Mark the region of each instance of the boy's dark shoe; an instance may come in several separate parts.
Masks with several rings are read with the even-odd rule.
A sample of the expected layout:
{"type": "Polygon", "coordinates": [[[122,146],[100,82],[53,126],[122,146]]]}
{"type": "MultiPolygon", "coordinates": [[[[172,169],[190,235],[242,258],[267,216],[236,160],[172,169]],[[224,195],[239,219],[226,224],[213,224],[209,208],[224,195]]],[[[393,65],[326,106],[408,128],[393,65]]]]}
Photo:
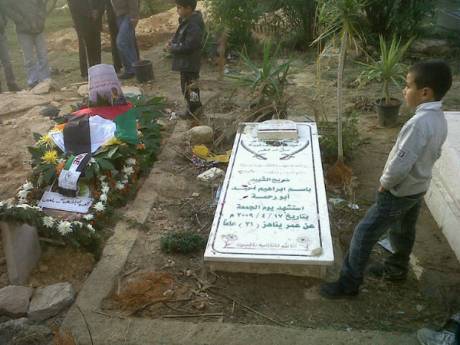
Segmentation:
{"type": "Polygon", "coordinates": [[[125,72],[121,74],[117,77],[121,80],[126,80],[131,79],[135,77],[135,74],[133,73],[129,73],[125,72]]]}
{"type": "Polygon", "coordinates": [[[8,87],[9,91],[13,92],[17,92],[22,90],[21,89],[16,83],[8,83],[8,87]]]}
{"type": "Polygon", "coordinates": [[[358,295],[359,291],[358,287],[355,289],[351,289],[344,287],[340,280],[335,282],[325,283],[320,286],[320,290],[319,292],[322,297],[329,299],[335,299],[352,298],[358,295]]]}
{"type": "Polygon", "coordinates": [[[407,278],[407,272],[392,272],[387,269],[384,264],[378,263],[374,263],[369,265],[368,270],[369,275],[375,278],[383,279],[392,282],[402,282],[406,280],[407,278]]]}
{"type": "Polygon", "coordinates": [[[34,82],[28,85],[29,89],[31,90],[32,89],[40,83],[37,81],[35,82],[34,82]]]}

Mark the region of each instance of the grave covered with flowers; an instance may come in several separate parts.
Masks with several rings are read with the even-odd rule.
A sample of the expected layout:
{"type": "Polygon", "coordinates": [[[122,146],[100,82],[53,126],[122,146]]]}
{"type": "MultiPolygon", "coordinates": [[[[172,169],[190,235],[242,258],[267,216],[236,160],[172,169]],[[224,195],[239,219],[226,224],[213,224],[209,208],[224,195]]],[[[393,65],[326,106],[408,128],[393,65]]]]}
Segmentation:
{"type": "Polygon", "coordinates": [[[34,133],[35,143],[29,150],[31,155],[32,173],[18,191],[15,197],[7,200],[0,201],[0,221],[23,223],[35,226],[42,237],[57,239],[78,246],[93,248],[100,238],[100,232],[113,213],[114,209],[127,203],[136,194],[139,177],[150,170],[160,145],[160,131],[157,119],[162,112],[164,105],[163,99],[156,97],[149,99],[143,96],[127,97],[124,102],[117,91],[117,103],[110,105],[94,106],[89,102],[78,107],[75,112],[56,119],[57,123],[49,132],[43,135],[34,133]]]}

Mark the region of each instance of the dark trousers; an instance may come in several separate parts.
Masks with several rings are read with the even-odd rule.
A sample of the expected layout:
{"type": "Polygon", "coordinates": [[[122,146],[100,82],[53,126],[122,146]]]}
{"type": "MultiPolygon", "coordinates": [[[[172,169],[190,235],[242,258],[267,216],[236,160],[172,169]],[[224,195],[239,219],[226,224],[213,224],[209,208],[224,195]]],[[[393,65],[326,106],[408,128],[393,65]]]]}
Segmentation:
{"type": "MultiPolygon", "coordinates": [[[[16,83],[10,58],[7,43],[7,39],[5,34],[1,32],[0,33],[0,62],[3,67],[5,79],[6,79],[6,82],[9,87],[13,85],[16,83]]],[[[1,91],[1,84],[0,86],[0,93],[1,91]]]]}
{"type": "Polygon", "coordinates": [[[77,0],[68,0],[69,7],[77,34],[79,45],[79,57],[81,76],[86,77],[88,73],[87,68],[101,63],[101,41],[102,19],[105,11],[107,14],[107,22],[109,27],[111,42],[111,48],[113,63],[116,71],[120,70],[122,65],[116,44],[116,39],[118,32],[116,17],[111,4],[110,0],[105,0],[96,19],[90,17],[90,8],[80,8],[86,4],[77,0]],[[82,12],[87,15],[81,15],[82,12]]]}
{"type": "Polygon", "coordinates": [[[200,92],[198,83],[199,79],[199,72],[180,72],[181,82],[181,87],[182,93],[187,103],[187,108],[190,112],[194,113],[197,109],[201,107],[202,105],[200,98],[200,92]]]}
{"type": "Polygon", "coordinates": [[[116,16],[111,3],[111,0],[105,0],[105,8],[107,16],[107,21],[109,29],[111,42],[111,51],[113,64],[116,72],[120,71],[122,67],[122,63],[117,47],[116,41],[118,33],[118,28],[116,16]]]}
{"type": "Polygon", "coordinates": [[[344,260],[340,279],[344,286],[351,289],[357,289],[362,282],[364,271],[369,259],[372,249],[381,236],[388,230],[391,243],[395,253],[389,256],[385,262],[385,270],[392,274],[406,274],[408,270],[409,258],[415,240],[416,222],[419,215],[424,193],[412,196],[404,197],[395,197],[390,192],[387,191],[377,194],[377,199],[375,204],[371,206],[364,218],[356,227],[350,245],[349,250],[344,260]]]}

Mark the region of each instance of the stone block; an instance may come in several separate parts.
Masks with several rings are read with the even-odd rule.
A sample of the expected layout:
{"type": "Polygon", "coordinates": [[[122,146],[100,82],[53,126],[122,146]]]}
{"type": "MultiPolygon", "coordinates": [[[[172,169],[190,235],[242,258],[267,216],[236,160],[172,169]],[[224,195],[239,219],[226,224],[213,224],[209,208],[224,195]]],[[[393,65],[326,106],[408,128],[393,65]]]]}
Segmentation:
{"type": "Polygon", "coordinates": [[[36,228],[29,225],[10,222],[0,222],[0,227],[2,230],[3,245],[7,263],[8,276],[11,284],[21,285],[26,283],[32,270],[34,269],[38,262],[41,254],[41,250],[37,230],[36,228]]]}
{"type": "Polygon", "coordinates": [[[63,309],[69,306],[74,301],[75,295],[75,291],[70,283],[60,283],[41,288],[37,288],[33,296],[29,307],[28,316],[31,320],[38,321],[46,320],[47,319],[58,314],[63,309]]]}
{"type": "Polygon", "coordinates": [[[433,175],[430,187],[425,197],[426,202],[434,218],[441,229],[460,262],[460,186],[457,182],[457,176],[460,169],[460,112],[445,112],[448,124],[449,132],[442,151],[441,157],[436,163],[433,170],[433,175]]]}
{"type": "Polygon", "coordinates": [[[31,297],[33,292],[33,288],[26,287],[20,286],[15,286],[11,285],[0,289],[0,315],[5,315],[16,318],[17,317],[25,316],[27,313],[31,297]]]}

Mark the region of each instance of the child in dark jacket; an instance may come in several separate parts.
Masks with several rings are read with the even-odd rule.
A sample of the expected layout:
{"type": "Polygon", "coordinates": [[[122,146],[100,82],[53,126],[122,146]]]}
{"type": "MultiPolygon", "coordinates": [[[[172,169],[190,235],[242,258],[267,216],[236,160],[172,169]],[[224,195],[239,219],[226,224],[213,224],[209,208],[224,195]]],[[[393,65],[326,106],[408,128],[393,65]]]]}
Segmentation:
{"type": "Polygon", "coordinates": [[[168,45],[168,50],[173,54],[172,70],[180,72],[181,82],[181,89],[187,104],[186,112],[177,114],[182,117],[187,117],[191,115],[197,115],[201,111],[202,105],[200,99],[200,91],[198,85],[199,75],[201,64],[202,41],[205,30],[205,25],[201,13],[196,10],[197,0],[176,0],[177,10],[179,17],[179,26],[174,36],[168,45]]]}

